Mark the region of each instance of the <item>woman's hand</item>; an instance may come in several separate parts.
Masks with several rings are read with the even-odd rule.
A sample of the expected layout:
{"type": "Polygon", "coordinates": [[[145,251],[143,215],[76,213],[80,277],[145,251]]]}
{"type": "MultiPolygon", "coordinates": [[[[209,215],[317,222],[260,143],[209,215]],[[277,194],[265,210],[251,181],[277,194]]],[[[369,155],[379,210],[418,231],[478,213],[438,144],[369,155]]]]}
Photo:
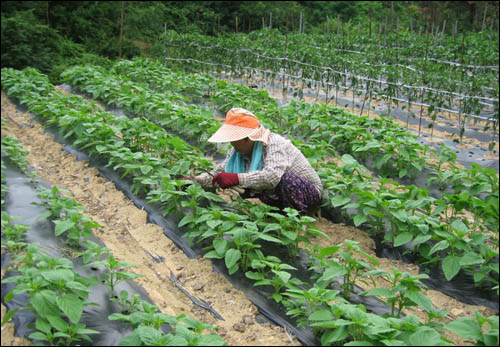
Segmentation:
{"type": "Polygon", "coordinates": [[[216,182],[223,189],[238,185],[239,183],[239,179],[237,174],[235,173],[230,173],[224,172],[215,176],[212,181],[212,185],[215,185],[216,182]]]}

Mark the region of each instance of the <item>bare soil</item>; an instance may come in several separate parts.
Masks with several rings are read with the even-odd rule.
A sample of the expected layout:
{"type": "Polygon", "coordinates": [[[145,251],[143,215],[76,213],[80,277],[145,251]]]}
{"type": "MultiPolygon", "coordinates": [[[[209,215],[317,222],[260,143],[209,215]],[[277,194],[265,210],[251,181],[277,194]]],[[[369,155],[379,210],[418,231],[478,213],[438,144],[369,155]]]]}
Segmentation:
{"type": "MultiPolygon", "coordinates": [[[[288,346],[302,344],[283,328],[269,323],[260,324],[254,320],[259,310],[222,275],[213,271],[211,261],[202,258],[190,259],[167,238],[160,227],[146,222],[146,212],[137,208],[128,198],[86,161],[77,161],[75,156],[63,151],[62,146],[44,131],[43,127],[28,114],[17,112],[15,105],[1,92],[2,115],[7,121],[7,131],[2,130],[2,135],[12,136],[22,143],[29,152],[28,161],[41,178],[60,188],[70,190],[74,199],[86,208],[85,213],[102,226],[94,233],[112,252],[117,259],[134,264],[133,271],[145,276],[135,281],[143,287],[155,304],[162,312],[172,315],[183,313],[210,324],[220,327],[220,334],[229,345],[253,346],[262,345],[288,346]],[[194,305],[174,284],[169,278],[170,271],[176,275],[185,289],[199,298],[212,303],[213,307],[225,320],[216,320],[209,312],[194,305]],[[161,263],[154,262],[147,252],[157,257],[162,257],[166,260],[161,263]]],[[[376,257],[374,241],[364,232],[356,228],[334,223],[320,217],[315,224],[331,238],[312,240],[323,246],[337,244],[347,239],[356,240],[364,252],[376,257]]],[[[467,305],[436,291],[429,290],[426,294],[430,297],[435,307],[449,311],[447,320],[473,315],[475,309],[488,317],[497,313],[485,307],[467,305]]],[[[8,323],[2,329],[2,346],[29,345],[29,341],[14,336],[12,323],[8,323]]],[[[393,260],[379,258],[380,268],[387,270],[394,266],[405,272],[417,274],[418,266],[393,260]]],[[[448,336],[456,346],[467,344],[456,336],[448,336]]],[[[425,315],[417,309],[413,313],[423,320],[425,315]]],[[[2,304],[2,320],[5,312],[2,304]]]]}

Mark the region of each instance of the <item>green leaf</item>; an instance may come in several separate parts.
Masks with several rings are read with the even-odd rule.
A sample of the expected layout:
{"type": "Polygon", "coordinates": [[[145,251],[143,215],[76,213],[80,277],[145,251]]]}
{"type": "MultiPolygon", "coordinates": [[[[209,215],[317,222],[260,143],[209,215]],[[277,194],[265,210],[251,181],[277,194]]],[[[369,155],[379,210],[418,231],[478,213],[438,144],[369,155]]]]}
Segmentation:
{"type": "Polygon", "coordinates": [[[225,256],[224,255],[220,255],[214,250],[208,252],[202,257],[209,259],[221,259],[225,256]]]}
{"type": "Polygon", "coordinates": [[[352,156],[348,154],[344,154],[341,158],[343,163],[346,165],[353,165],[357,164],[357,162],[352,156]]]}
{"type": "Polygon", "coordinates": [[[37,332],[33,333],[28,336],[30,339],[37,340],[48,341],[47,335],[40,332],[37,332]]]}
{"type": "MultiPolygon", "coordinates": [[[[289,239],[295,241],[297,238],[298,234],[296,232],[292,231],[283,230],[282,232],[284,236],[285,236],[289,239]]],[[[280,240],[279,242],[281,242],[280,240]]]]}
{"type": "Polygon", "coordinates": [[[277,230],[281,229],[281,226],[279,224],[275,223],[269,223],[271,224],[267,224],[263,231],[263,233],[266,233],[270,231],[277,230]]]}
{"type": "Polygon", "coordinates": [[[69,282],[73,280],[75,275],[74,272],[68,269],[57,269],[55,270],[49,270],[40,272],[44,279],[50,282],[54,283],[63,281],[64,282],[69,282]]]}
{"type": "Polygon", "coordinates": [[[341,247],[340,245],[333,245],[335,246],[330,246],[322,248],[319,256],[322,258],[335,254],[341,247]]]}
{"type": "Polygon", "coordinates": [[[388,289],[384,288],[373,288],[375,289],[368,290],[362,293],[361,295],[370,296],[380,296],[384,297],[389,298],[393,296],[392,292],[388,289]]]}
{"type": "Polygon", "coordinates": [[[214,229],[219,225],[223,223],[221,220],[209,220],[208,219],[207,224],[210,228],[214,229]]]}
{"type": "Polygon", "coordinates": [[[58,330],[61,331],[66,331],[68,327],[68,323],[63,319],[62,319],[60,315],[49,315],[46,317],[50,324],[58,330]]]}
{"type": "Polygon", "coordinates": [[[71,228],[75,227],[75,223],[69,220],[56,220],[54,223],[56,224],[55,233],[56,237],[60,235],[71,228]]]}
{"type": "Polygon", "coordinates": [[[460,260],[461,258],[457,256],[452,256],[450,255],[445,258],[442,263],[442,269],[447,280],[449,281],[457,275],[461,268],[460,264],[460,260]]]}
{"type": "Polygon", "coordinates": [[[462,235],[468,234],[469,230],[462,220],[454,220],[451,225],[452,229],[461,234],[462,235]]]}
{"type": "Polygon", "coordinates": [[[432,236],[430,235],[421,235],[423,234],[416,236],[414,240],[413,241],[413,245],[416,246],[425,242],[429,240],[432,236]]]}
{"type": "Polygon", "coordinates": [[[241,257],[241,252],[237,249],[230,249],[226,252],[225,257],[225,263],[227,268],[229,269],[233,267],[238,261],[241,257]]]}
{"type": "Polygon", "coordinates": [[[350,342],[343,344],[343,346],[374,346],[373,343],[372,343],[368,341],[354,341],[350,342]]]}
{"type": "Polygon", "coordinates": [[[348,331],[347,326],[342,326],[340,328],[328,331],[322,335],[321,340],[322,347],[323,346],[328,346],[332,345],[332,343],[337,341],[341,341],[345,339],[349,336],[349,332],[348,331]]]}
{"type": "Polygon", "coordinates": [[[215,250],[217,253],[221,258],[225,255],[226,251],[229,247],[229,243],[227,240],[223,239],[214,239],[213,243],[215,250]]]}
{"type": "Polygon", "coordinates": [[[316,321],[320,321],[333,320],[336,318],[332,315],[334,314],[329,310],[323,309],[325,310],[318,310],[314,312],[310,315],[308,319],[311,320],[316,321]]]}
{"type": "Polygon", "coordinates": [[[445,328],[453,332],[466,339],[470,339],[480,341],[482,340],[482,334],[481,327],[475,319],[467,317],[462,317],[445,325],[445,328]]]}
{"type": "Polygon", "coordinates": [[[442,240],[434,245],[431,249],[429,253],[429,255],[430,255],[437,251],[445,249],[449,247],[449,242],[446,240],[442,240]]]}
{"type": "Polygon", "coordinates": [[[408,213],[404,210],[399,210],[395,211],[392,211],[391,214],[403,223],[407,221],[408,217],[408,213]]]}
{"type": "Polygon", "coordinates": [[[367,217],[364,215],[359,214],[355,216],[353,220],[356,227],[357,227],[363,223],[367,221],[368,221],[367,217]]]}
{"type": "Polygon", "coordinates": [[[343,196],[339,195],[338,195],[331,199],[331,202],[334,207],[342,206],[350,202],[350,197],[343,196]]]}
{"type": "Polygon", "coordinates": [[[141,172],[145,175],[149,173],[153,168],[152,166],[146,165],[142,165],[140,168],[141,172]]]}
{"type": "Polygon", "coordinates": [[[209,334],[205,335],[201,335],[198,341],[197,345],[200,346],[222,346],[226,345],[226,342],[219,335],[213,334],[209,334]]]}
{"type": "MultiPolygon", "coordinates": [[[[21,307],[13,310],[11,310],[7,312],[2,320],[1,326],[2,324],[2,326],[6,323],[19,311],[25,308],[21,307]]],[[[12,293],[12,292],[13,291],[9,292],[12,293]]]]}
{"type": "Polygon", "coordinates": [[[67,294],[63,297],[59,296],[56,297],[56,301],[60,309],[67,315],[71,322],[75,324],[79,322],[83,311],[83,302],[76,295],[72,294],[67,294]]]}
{"type": "Polygon", "coordinates": [[[410,343],[414,346],[438,346],[442,343],[440,335],[433,329],[428,327],[419,327],[416,332],[410,335],[409,339],[410,343]]]}
{"type": "Polygon", "coordinates": [[[394,247],[397,247],[405,244],[409,242],[413,239],[413,235],[409,232],[403,232],[396,237],[394,241],[394,247]]]}
{"type": "Polygon", "coordinates": [[[463,266],[473,265],[480,264],[484,263],[484,259],[479,255],[475,253],[471,252],[469,252],[465,254],[460,258],[460,265],[463,266]]]}
{"type": "MultiPolygon", "coordinates": [[[[401,340],[381,340],[380,342],[384,344],[386,346],[406,346],[405,342],[401,340]]],[[[345,346],[347,345],[346,343],[345,346]]]]}
{"type": "Polygon", "coordinates": [[[187,224],[188,224],[194,220],[194,217],[192,215],[188,215],[186,216],[179,222],[178,226],[181,227],[187,224]]]}
{"type": "Polygon", "coordinates": [[[36,319],[36,323],[35,325],[37,330],[41,331],[47,334],[50,333],[51,329],[51,325],[44,319],[40,317],[37,317],[36,319]]]}
{"type": "Polygon", "coordinates": [[[257,281],[261,280],[265,278],[263,274],[256,272],[251,271],[247,271],[245,274],[246,277],[250,279],[256,280],[257,281]]]}
{"type": "Polygon", "coordinates": [[[278,271],[277,274],[283,283],[288,283],[289,280],[291,276],[291,274],[287,272],[283,271],[278,271]]]}
{"type": "Polygon", "coordinates": [[[50,290],[43,290],[33,294],[30,298],[30,304],[34,307],[36,311],[42,318],[46,318],[50,315],[59,315],[60,312],[55,302],[54,292],[50,290]]]}
{"type": "Polygon", "coordinates": [[[283,244],[283,241],[280,239],[267,234],[261,233],[259,233],[258,236],[260,239],[272,242],[279,243],[283,244]]]}
{"type": "Polygon", "coordinates": [[[432,311],[432,303],[430,299],[422,293],[418,291],[411,290],[409,291],[405,291],[405,293],[406,297],[415,303],[423,308],[428,312],[432,311]]]}
{"type": "Polygon", "coordinates": [[[329,281],[335,277],[345,275],[347,272],[346,268],[338,264],[328,264],[323,274],[320,278],[319,280],[329,281]]]}

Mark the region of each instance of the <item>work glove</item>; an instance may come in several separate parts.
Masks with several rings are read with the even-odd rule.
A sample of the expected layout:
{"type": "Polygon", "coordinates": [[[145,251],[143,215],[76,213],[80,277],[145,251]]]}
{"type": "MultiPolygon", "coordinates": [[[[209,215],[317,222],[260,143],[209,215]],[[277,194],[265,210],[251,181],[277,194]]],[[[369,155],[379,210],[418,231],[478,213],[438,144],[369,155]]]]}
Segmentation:
{"type": "Polygon", "coordinates": [[[212,181],[212,185],[215,185],[216,182],[223,189],[238,185],[239,183],[238,175],[235,173],[230,173],[224,172],[215,176],[212,181]]]}

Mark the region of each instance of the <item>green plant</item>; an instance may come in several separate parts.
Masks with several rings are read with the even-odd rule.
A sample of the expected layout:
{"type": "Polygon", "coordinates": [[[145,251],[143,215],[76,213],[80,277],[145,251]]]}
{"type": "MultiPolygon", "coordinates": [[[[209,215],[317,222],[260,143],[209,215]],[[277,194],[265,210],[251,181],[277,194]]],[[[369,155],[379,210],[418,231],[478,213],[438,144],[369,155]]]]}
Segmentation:
{"type": "Polygon", "coordinates": [[[392,273],[380,270],[374,270],[368,273],[371,276],[381,276],[390,283],[390,289],[382,288],[375,288],[364,292],[360,295],[375,296],[379,296],[384,297],[391,308],[391,316],[396,316],[396,307],[397,309],[397,318],[401,317],[401,314],[406,308],[417,305],[423,308],[429,313],[432,309],[432,305],[430,299],[422,293],[422,289],[426,289],[425,285],[419,281],[422,279],[426,279],[429,277],[425,274],[417,275],[413,275],[400,271],[396,268],[392,267],[392,273]]]}
{"type": "MultiPolygon", "coordinates": [[[[374,265],[378,265],[378,261],[374,258],[360,249],[358,242],[346,239],[343,243],[333,246],[323,248],[314,254],[314,259],[320,264],[309,266],[313,270],[324,270],[317,280],[317,282],[326,282],[330,283],[335,277],[342,276],[344,281],[340,285],[343,291],[344,298],[348,300],[353,292],[355,287],[355,283],[358,281],[368,284],[362,277],[370,277],[370,273],[373,269],[370,264],[358,258],[365,258],[374,265]]],[[[372,278],[372,285],[375,286],[374,280],[372,278]]]]}
{"type": "Polygon", "coordinates": [[[284,244],[287,248],[289,257],[293,259],[297,257],[300,242],[310,244],[310,238],[321,236],[327,238],[329,237],[312,224],[316,221],[312,217],[300,215],[297,210],[290,208],[285,208],[283,211],[287,214],[286,215],[270,212],[265,215],[271,218],[271,223],[267,225],[263,231],[265,233],[272,231],[276,234],[276,237],[280,239],[280,243],[284,244]],[[273,223],[275,219],[279,223],[273,223]]]}
{"type": "Polygon", "coordinates": [[[23,255],[17,257],[14,261],[20,274],[3,280],[2,283],[16,283],[15,287],[7,294],[5,300],[9,301],[18,294],[25,293],[29,294],[29,303],[26,307],[22,307],[8,312],[2,321],[2,325],[10,319],[14,313],[20,310],[30,309],[37,314],[35,326],[38,331],[30,335],[30,338],[49,342],[52,345],[68,345],[76,341],[84,340],[91,341],[88,335],[98,333],[96,330],[86,329],[84,324],[79,323],[84,307],[95,304],[87,302],[89,291],[89,286],[97,284],[97,277],[85,278],[72,271],[73,264],[70,260],[63,258],[58,259],[38,253],[36,245],[29,245],[23,255]]]}
{"type": "Polygon", "coordinates": [[[126,262],[121,261],[117,261],[112,253],[107,253],[107,258],[104,260],[99,260],[91,262],[86,266],[103,267],[107,270],[104,274],[104,283],[110,288],[109,294],[112,301],[115,297],[115,288],[118,283],[123,280],[136,279],[144,276],[121,270],[128,268],[133,267],[133,265],[126,262]]]}
{"type": "Polygon", "coordinates": [[[5,240],[2,240],[2,244],[1,247],[6,249],[14,254],[17,254],[26,247],[25,238],[25,232],[30,228],[26,225],[13,223],[14,218],[9,215],[6,211],[1,211],[1,225],[2,235],[5,236],[5,240]]]}
{"type": "Polygon", "coordinates": [[[273,257],[266,260],[260,260],[259,263],[253,263],[254,266],[261,267],[258,265],[264,265],[271,271],[263,272],[262,268],[260,272],[246,271],[245,276],[256,281],[253,286],[268,285],[273,287],[274,291],[270,296],[278,303],[282,301],[284,297],[280,293],[281,289],[284,287],[295,289],[300,285],[304,283],[297,278],[294,278],[287,270],[297,270],[295,267],[281,262],[277,258],[273,257]]]}
{"type": "Polygon", "coordinates": [[[288,300],[283,300],[282,302],[287,309],[287,315],[297,318],[297,326],[299,327],[306,326],[310,324],[308,317],[315,312],[327,309],[334,302],[341,302],[348,303],[343,298],[338,296],[341,291],[326,288],[326,282],[320,283],[316,282],[310,289],[291,288],[287,288],[283,295],[291,299],[288,300]]]}
{"type": "Polygon", "coordinates": [[[221,337],[215,334],[202,334],[205,330],[218,328],[181,314],[177,316],[171,316],[160,313],[155,313],[156,307],[141,300],[141,305],[146,310],[136,312],[129,315],[118,314],[114,314],[109,317],[112,320],[123,320],[131,323],[135,328],[132,334],[126,337],[120,341],[120,345],[148,346],[153,345],[173,345],[196,346],[222,346],[227,345],[221,337]],[[159,331],[160,325],[167,322],[172,328],[171,332],[166,335],[159,331]]]}
{"type": "Polygon", "coordinates": [[[470,341],[477,346],[497,346],[499,343],[499,320],[498,316],[485,317],[479,312],[475,311],[475,318],[463,317],[446,324],[445,328],[459,335],[468,341],[470,341]]]}

